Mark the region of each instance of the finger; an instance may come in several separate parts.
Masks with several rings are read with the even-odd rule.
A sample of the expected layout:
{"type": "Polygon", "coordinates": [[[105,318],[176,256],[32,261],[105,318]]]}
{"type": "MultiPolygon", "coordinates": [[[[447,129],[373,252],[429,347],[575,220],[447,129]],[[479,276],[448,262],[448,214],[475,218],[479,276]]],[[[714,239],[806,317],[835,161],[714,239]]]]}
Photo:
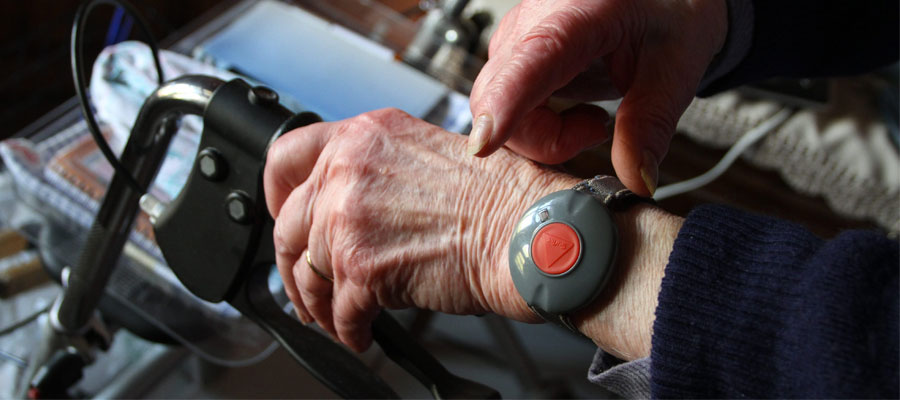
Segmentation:
{"type": "Polygon", "coordinates": [[[294,188],[298,186],[306,180],[312,171],[320,154],[327,143],[332,133],[333,123],[318,123],[296,129],[281,136],[270,146],[267,154],[264,175],[264,184],[266,201],[268,209],[273,218],[277,218],[284,202],[294,188]]]}
{"type": "Polygon", "coordinates": [[[678,120],[692,99],[700,78],[673,72],[683,70],[671,66],[666,70],[647,66],[663,60],[650,58],[636,72],[635,77],[617,112],[611,158],[617,175],[624,185],[641,196],[652,196],[656,189],[658,177],[658,166],[667,152],[678,120]]]}
{"type": "Polygon", "coordinates": [[[362,352],[369,348],[372,342],[371,324],[379,312],[375,299],[366,288],[355,286],[345,286],[340,288],[334,299],[334,326],[340,341],[355,351],[362,352]]]}
{"type": "MultiPolygon", "coordinates": [[[[618,35],[606,25],[584,17],[584,15],[602,15],[606,18],[614,18],[615,10],[576,10],[572,8],[562,8],[516,39],[507,58],[489,62],[488,74],[480,74],[475,83],[474,97],[470,100],[474,120],[467,151],[477,156],[487,156],[502,146],[521,124],[525,115],[540,105],[554,92],[567,84],[588,66],[591,60],[610,51],[619,39],[618,35]]],[[[589,5],[594,8],[603,7],[604,3],[589,5]]]]}
{"type": "Polygon", "coordinates": [[[309,233],[308,251],[310,256],[308,261],[306,258],[297,262],[295,266],[295,272],[298,278],[298,288],[304,304],[319,326],[333,337],[337,338],[333,320],[332,299],[334,285],[333,280],[334,275],[331,266],[329,248],[327,244],[325,228],[326,224],[322,221],[314,220],[309,233]]]}
{"type": "Polygon", "coordinates": [[[521,26],[518,20],[519,12],[521,8],[521,3],[518,3],[504,16],[490,40],[488,51],[488,61],[482,66],[470,92],[470,103],[474,103],[475,98],[479,100],[481,91],[486,85],[485,83],[491,81],[498,70],[506,61],[512,53],[512,48],[515,43],[514,38],[520,35],[521,26]]]}
{"type": "Polygon", "coordinates": [[[523,27],[527,22],[520,23],[519,16],[522,4],[518,2],[510,11],[505,14],[491,38],[488,49],[488,61],[482,66],[470,92],[470,103],[474,103],[475,99],[480,99],[480,92],[493,77],[499,66],[503,65],[512,53],[512,47],[517,43],[513,39],[521,35],[521,30],[529,28],[527,26],[523,27]]]}
{"type": "Polygon", "coordinates": [[[330,304],[331,300],[331,283],[315,274],[313,267],[324,274],[330,274],[330,269],[326,271],[328,264],[321,256],[323,245],[309,238],[315,233],[313,213],[317,196],[314,189],[317,185],[317,173],[313,173],[314,178],[308,180],[293,190],[283,204],[282,211],[276,220],[275,231],[276,260],[280,271],[285,271],[292,277],[300,304],[309,317],[330,333],[334,334],[331,322],[330,304]],[[312,268],[306,259],[309,252],[312,268]]]}
{"type": "Polygon", "coordinates": [[[297,261],[293,268],[293,272],[302,301],[309,313],[319,326],[333,337],[337,337],[334,328],[331,305],[332,301],[333,286],[331,282],[324,279],[314,272],[313,267],[317,268],[321,265],[324,265],[322,261],[317,261],[314,251],[310,256],[313,261],[312,268],[308,263],[305,257],[297,261]]]}
{"type": "Polygon", "coordinates": [[[557,114],[547,107],[538,107],[526,115],[521,125],[507,144],[509,148],[519,154],[536,161],[548,164],[557,164],[567,161],[585,149],[605,142],[608,138],[608,133],[606,127],[609,117],[605,110],[593,105],[581,104],[557,114]]]}
{"type": "Polygon", "coordinates": [[[516,4],[503,18],[493,34],[489,43],[488,54],[488,60],[479,72],[470,94],[470,102],[474,99],[480,98],[480,91],[486,86],[482,83],[490,81],[496,72],[498,65],[502,65],[504,61],[511,52],[509,48],[513,43],[511,39],[517,30],[518,22],[518,16],[521,4],[516,4]]]}
{"type": "Polygon", "coordinates": [[[312,317],[302,302],[291,268],[289,267],[283,269],[279,267],[279,273],[281,276],[285,292],[292,304],[295,312],[302,323],[307,324],[313,321],[312,317]]]}
{"type": "Polygon", "coordinates": [[[481,99],[483,90],[488,87],[487,83],[491,81],[499,68],[499,66],[503,65],[503,61],[498,56],[489,57],[489,58],[485,64],[484,64],[476,77],[469,95],[470,107],[473,117],[473,123],[476,118],[474,105],[477,99],[481,99]]]}
{"type": "MultiPolygon", "coordinates": [[[[288,269],[285,273],[282,273],[282,278],[286,275],[289,276],[290,282],[284,282],[285,289],[294,307],[294,309],[298,317],[304,324],[308,324],[314,321],[314,320],[302,301],[293,272],[288,269]]],[[[304,259],[306,250],[301,254],[300,260],[304,259]]],[[[281,274],[281,270],[278,270],[281,274]]]]}
{"type": "Polygon", "coordinates": [[[488,49],[488,54],[489,58],[496,57],[501,47],[508,42],[508,40],[518,23],[518,17],[520,6],[520,4],[517,4],[507,12],[501,20],[491,38],[488,49]]]}
{"type": "Polygon", "coordinates": [[[311,190],[312,184],[306,184],[298,187],[290,193],[282,208],[280,215],[276,218],[273,233],[273,240],[275,248],[276,263],[284,284],[286,293],[294,305],[298,315],[305,324],[313,320],[307,309],[303,304],[293,270],[300,260],[305,260],[304,250],[307,246],[308,236],[312,219],[312,208],[313,200],[311,190]]]}

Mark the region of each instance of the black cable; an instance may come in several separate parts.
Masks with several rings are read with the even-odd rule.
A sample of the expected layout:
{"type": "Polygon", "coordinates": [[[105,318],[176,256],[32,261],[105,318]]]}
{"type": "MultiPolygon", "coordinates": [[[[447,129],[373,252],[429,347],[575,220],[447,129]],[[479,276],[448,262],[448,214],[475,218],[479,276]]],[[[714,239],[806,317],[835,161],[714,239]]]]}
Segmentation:
{"type": "Polygon", "coordinates": [[[102,134],[92,112],[86,90],[83,59],[84,45],[81,33],[92,10],[98,5],[105,4],[120,7],[136,21],[139,28],[147,39],[147,43],[151,49],[158,75],[158,83],[162,85],[164,77],[159,56],[158,45],[151,33],[146,22],[131,4],[123,0],[90,0],[81,4],[77,11],[72,30],[70,50],[71,54],[71,65],[76,93],[79,99],[83,115],[90,133],[101,152],[117,173],[123,177],[129,185],[139,192],[144,193],[147,189],[141,186],[131,173],[125,168],[114,154],[102,134]]]}

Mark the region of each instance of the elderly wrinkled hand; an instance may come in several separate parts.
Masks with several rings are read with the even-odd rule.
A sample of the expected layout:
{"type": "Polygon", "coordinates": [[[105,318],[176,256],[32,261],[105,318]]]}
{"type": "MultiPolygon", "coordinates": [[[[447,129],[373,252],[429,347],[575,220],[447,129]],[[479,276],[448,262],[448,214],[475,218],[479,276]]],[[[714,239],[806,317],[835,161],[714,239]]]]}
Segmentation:
{"type": "Polygon", "coordinates": [[[287,293],[303,322],[316,321],[321,327],[358,352],[371,344],[370,324],[382,307],[394,308],[417,307],[451,313],[480,313],[493,312],[524,321],[538,321],[515,290],[508,272],[507,247],[514,223],[529,204],[548,193],[573,186],[578,180],[543,168],[504,149],[489,159],[474,159],[465,155],[465,137],[447,132],[396,110],[381,110],[339,122],[314,124],[283,135],[270,148],[264,177],[267,204],[275,220],[276,259],[287,293]]]}
{"type": "Polygon", "coordinates": [[[583,101],[610,99],[625,95],[617,113],[612,152],[612,160],[619,179],[634,192],[646,196],[655,190],[658,164],[666,153],[678,119],[689,104],[708,65],[724,44],[727,28],[726,7],[723,0],[566,0],[562,1],[524,0],[504,17],[490,42],[490,59],[479,74],[471,93],[471,109],[475,120],[468,151],[479,156],[488,156],[506,143],[515,152],[540,162],[557,163],[567,160],[582,150],[605,141],[608,136],[605,126],[608,117],[602,109],[588,105],[580,105],[558,114],[547,106],[548,98],[555,96],[583,101]]]}

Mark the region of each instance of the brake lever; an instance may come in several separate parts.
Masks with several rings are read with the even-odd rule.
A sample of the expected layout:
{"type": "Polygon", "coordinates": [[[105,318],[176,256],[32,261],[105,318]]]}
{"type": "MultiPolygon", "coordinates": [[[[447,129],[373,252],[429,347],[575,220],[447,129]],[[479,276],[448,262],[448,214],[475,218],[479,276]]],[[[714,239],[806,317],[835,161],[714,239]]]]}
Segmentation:
{"type": "Polygon", "coordinates": [[[376,375],[357,358],[331,340],[307,327],[284,312],[280,304],[276,302],[269,288],[268,280],[271,263],[263,262],[254,262],[245,277],[240,282],[234,293],[230,295],[227,301],[245,316],[251,319],[276,339],[292,357],[322,383],[337,394],[345,398],[379,398],[390,399],[399,397],[381,378],[376,375]]]}
{"type": "MultiPolygon", "coordinates": [[[[195,164],[181,192],[162,212],[152,217],[157,242],[169,266],[185,286],[198,297],[211,302],[227,301],[273,336],[302,365],[331,390],[344,397],[393,398],[397,394],[345,349],[285,314],[272,297],[266,282],[268,272],[275,261],[272,235],[274,223],[266,210],[262,180],[266,151],[275,138],[291,129],[320,121],[317,115],[310,113],[293,114],[278,104],[278,95],[269,89],[251,86],[237,79],[217,87],[203,113],[204,127],[195,164]]],[[[381,312],[373,325],[373,337],[389,357],[427,387],[435,398],[468,397],[499,398],[499,393],[488,387],[453,375],[416,342],[387,312],[381,312]]]]}
{"type": "Polygon", "coordinates": [[[500,394],[494,389],[482,384],[462,378],[451,373],[429,353],[418,345],[405,329],[392,317],[386,312],[382,311],[376,318],[372,325],[373,333],[373,338],[390,358],[421,382],[430,392],[435,399],[501,399],[500,394]]]}

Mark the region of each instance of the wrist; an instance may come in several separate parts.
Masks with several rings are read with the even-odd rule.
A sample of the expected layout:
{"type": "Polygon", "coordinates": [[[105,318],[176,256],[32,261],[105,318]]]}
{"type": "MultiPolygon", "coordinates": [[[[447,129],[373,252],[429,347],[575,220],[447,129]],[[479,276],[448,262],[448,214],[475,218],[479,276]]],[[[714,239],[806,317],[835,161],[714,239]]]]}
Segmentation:
{"type": "Polygon", "coordinates": [[[526,190],[518,191],[510,189],[510,191],[520,193],[516,198],[511,198],[492,214],[492,226],[497,228],[498,246],[493,249],[489,268],[492,279],[485,281],[492,283],[483,287],[483,292],[490,311],[509,318],[524,322],[539,323],[544,321],[532,311],[518,292],[512,280],[509,265],[509,250],[510,242],[515,230],[515,225],[528,208],[539,199],[553,192],[570,189],[578,183],[580,179],[560,173],[530,163],[517,173],[516,185],[526,190]]]}
{"type": "Polygon", "coordinates": [[[639,204],[626,211],[613,214],[620,234],[619,252],[611,280],[598,298],[588,306],[576,312],[573,316],[574,323],[582,333],[589,337],[601,348],[620,359],[631,360],[649,356],[654,315],[664,270],[676,236],[684,219],[670,214],[655,206],[639,204]]]}

